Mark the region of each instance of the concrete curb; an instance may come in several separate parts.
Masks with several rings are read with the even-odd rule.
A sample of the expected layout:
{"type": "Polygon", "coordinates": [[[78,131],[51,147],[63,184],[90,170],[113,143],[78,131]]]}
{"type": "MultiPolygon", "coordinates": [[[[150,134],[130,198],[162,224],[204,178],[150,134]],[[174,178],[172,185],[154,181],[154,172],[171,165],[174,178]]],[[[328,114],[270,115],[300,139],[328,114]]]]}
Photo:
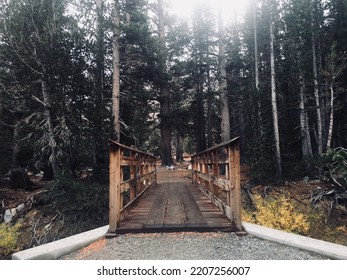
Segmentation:
{"type": "Polygon", "coordinates": [[[245,231],[254,236],[271,241],[299,248],[304,250],[322,255],[332,259],[347,260],[347,247],[340,245],[307,237],[285,232],[258,225],[253,224],[245,222],[242,222],[245,231]]]}
{"type": "Polygon", "coordinates": [[[92,230],[88,231],[82,233],[49,243],[36,247],[25,250],[12,254],[12,260],[51,260],[56,259],[63,255],[67,254],[71,252],[79,249],[97,240],[102,237],[107,233],[109,225],[92,230]]]}
{"type": "MultiPolygon", "coordinates": [[[[322,255],[332,259],[347,260],[347,247],[340,245],[319,240],[307,237],[285,232],[245,222],[242,222],[243,226],[246,232],[256,237],[299,248],[304,250],[322,255]]],[[[12,260],[51,260],[59,258],[59,257],[82,248],[99,239],[107,233],[109,225],[102,227],[49,243],[12,254],[12,260]]]]}

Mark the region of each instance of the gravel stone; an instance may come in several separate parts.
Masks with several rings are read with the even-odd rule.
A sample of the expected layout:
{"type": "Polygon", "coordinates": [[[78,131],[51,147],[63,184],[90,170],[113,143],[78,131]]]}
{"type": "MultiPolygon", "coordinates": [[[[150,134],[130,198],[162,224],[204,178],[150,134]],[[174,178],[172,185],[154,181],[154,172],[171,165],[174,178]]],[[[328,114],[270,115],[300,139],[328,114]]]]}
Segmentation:
{"type": "Polygon", "coordinates": [[[251,235],[241,236],[237,236],[233,233],[206,233],[184,232],[182,233],[163,233],[141,234],[132,234],[118,235],[117,237],[109,239],[101,239],[82,249],[59,258],[69,260],[77,259],[84,260],[182,260],[186,259],[197,260],[320,260],[328,258],[293,247],[257,238],[251,235]]]}

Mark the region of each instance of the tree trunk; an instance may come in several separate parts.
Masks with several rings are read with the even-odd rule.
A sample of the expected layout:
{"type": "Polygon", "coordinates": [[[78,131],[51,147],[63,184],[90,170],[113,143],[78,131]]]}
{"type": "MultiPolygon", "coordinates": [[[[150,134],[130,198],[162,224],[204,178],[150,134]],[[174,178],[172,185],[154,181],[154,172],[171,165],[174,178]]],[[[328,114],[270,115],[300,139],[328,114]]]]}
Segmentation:
{"type": "MultiPolygon", "coordinates": [[[[254,61],[255,79],[255,87],[258,94],[259,92],[259,78],[258,59],[258,51],[257,32],[257,9],[256,4],[257,6],[257,0],[254,0],[253,13],[253,23],[254,41],[254,61]]],[[[258,106],[260,106],[259,104],[258,106]]]]}
{"type": "Polygon", "coordinates": [[[179,131],[177,131],[176,134],[176,161],[178,162],[182,162],[183,160],[183,144],[182,133],[179,131]]]}
{"type": "Polygon", "coordinates": [[[300,74],[300,101],[299,105],[300,111],[300,128],[301,134],[302,150],[302,154],[303,158],[312,158],[313,156],[312,151],[311,142],[308,124],[308,117],[307,113],[305,109],[305,82],[302,74],[300,74]]]}
{"type": "Polygon", "coordinates": [[[330,108],[329,125],[328,131],[327,144],[327,149],[328,151],[331,147],[331,143],[333,131],[334,115],[334,88],[333,81],[330,85],[330,108]]]}
{"type": "Polygon", "coordinates": [[[105,169],[104,143],[103,138],[104,133],[103,124],[104,115],[103,110],[104,80],[104,37],[103,14],[103,0],[96,0],[96,39],[97,47],[95,55],[96,57],[95,82],[95,105],[94,138],[95,143],[94,150],[94,168],[93,177],[98,181],[102,180],[103,174],[103,169],[105,169]]]}
{"type": "Polygon", "coordinates": [[[264,131],[263,127],[263,123],[261,111],[260,92],[259,85],[260,81],[259,81],[258,50],[257,27],[257,0],[254,0],[253,11],[253,22],[254,52],[254,61],[255,81],[255,86],[257,102],[257,110],[259,129],[260,142],[260,146],[262,147],[264,143],[263,142],[265,132],[264,131]]]}
{"type": "Polygon", "coordinates": [[[198,152],[202,151],[206,149],[206,138],[205,134],[206,126],[205,114],[204,103],[204,79],[203,60],[202,53],[200,49],[199,62],[198,72],[197,91],[196,97],[197,105],[197,116],[195,119],[197,123],[197,150],[198,152]]]}
{"type": "MultiPolygon", "coordinates": [[[[131,75],[132,67],[131,63],[132,63],[131,45],[128,41],[125,45],[124,50],[125,48],[125,69],[126,75],[131,75]]],[[[127,11],[125,14],[125,25],[128,30],[130,28],[131,20],[131,16],[127,11]]],[[[126,82],[125,85],[125,90],[126,92],[129,88],[129,82],[126,82]]]]}
{"type": "Polygon", "coordinates": [[[167,75],[166,58],[165,31],[165,20],[164,7],[163,0],[158,0],[158,8],[159,32],[160,54],[159,62],[160,72],[162,77],[160,83],[160,99],[159,97],[160,105],[161,129],[161,149],[162,165],[172,165],[173,163],[172,159],[171,144],[171,135],[170,112],[170,93],[168,87],[168,79],[167,75]]]}
{"type": "Polygon", "coordinates": [[[271,75],[271,99],[272,107],[273,127],[274,131],[275,149],[276,166],[277,172],[277,176],[281,177],[282,173],[281,159],[280,144],[279,135],[278,118],[277,105],[276,92],[275,71],[274,48],[274,23],[272,13],[272,11],[270,11],[270,53],[271,75]]]}
{"type": "Polygon", "coordinates": [[[223,20],[221,10],[219,10],[218,22],[219,34],[219,76],[220,74],[219,81],[220,100],[221,106],[221,141],[224,142],[230,140],[230,120],[229,105],[227,93],[226,65],[225,52],[225,36],[223,20]]]}
{"type": "Polygon", "coordinates": [[[48,126],[48,132],[47,130],[48,135],[49,145],[51,149],[50,162],[51,163],[54,177],[57,178],[60,176],[60,169],[57,162],[57,155],[56,148],[57,150],[57,145],[54,133],[54,129],[51,110],[52,110],[51,104],[50,95],[48,91],[46,81],[42,79],[41,82],[43,98],[44,98],[44,105],[46,121],[48,126]]]}
{"type": "Polygon", "coordinates": [[[318,152],[319,156],[321,154],[323,149],[322,132],[322,120],[321,113],[320,100],[318,82],[317,60],[316,53],[316,42],[315,27],[314,14],[316,10],[316,4],[315,0],[311,0],[311,29],[312,35],[311,33],[312,54],[313,72],[314,94],[316,107],[317,123],[317,140],[318,152]]]}
{"type": "Polygon", "coordinates": [[[20,147],[19,142],[20,121],[16,115],[15,118],[15,123],[13,129],[13,138],[14,144],[13,142],[12,157],[12,168],[18,168],[19,166],[18,156],[20,147]]]}
{"type": "Polygon", "coordinates": [[[112,106],[113,128],[113,134],[116,141],[120,142],[120,123],[119,119],[120,113],[120,46],[119,42],[120,34],[120,9],[119,0],[114,0],[114,21],[115,27],[112,45],[113,53],[113,66],[112,89],[112,106]]]}
{"type": "Polygon", "coordinates": [[[208,93],[207,100],[207,148],[209,148],[213,146],[212,133],[212,105],[213,99],[211,87],[210,74],[210,68],[208,65],[207,74],[207,84],[208,90],[207,95],[208,93]]]}

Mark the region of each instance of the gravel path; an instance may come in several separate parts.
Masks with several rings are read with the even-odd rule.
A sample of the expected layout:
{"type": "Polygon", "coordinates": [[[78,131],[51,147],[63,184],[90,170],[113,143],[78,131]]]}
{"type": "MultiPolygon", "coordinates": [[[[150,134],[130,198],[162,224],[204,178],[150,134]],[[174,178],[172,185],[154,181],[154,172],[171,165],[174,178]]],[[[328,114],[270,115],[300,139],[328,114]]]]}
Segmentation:
{"type": "Polygon", "coordinates": [[[69,254],[59,259],[100,260],[112,260],[116,259],[125,260],[182,260],[186,259],[199,260],[290,260],[319,260],[327,258],[311,253],[292,247],[256,238],[250,235],[241,237],[237,236],[233,233],[197,233],[188,232],[184,233],[166,233],[144,234],[132,234],[120,235],[112,239],[101,239],[78,251],[69,254]]]}

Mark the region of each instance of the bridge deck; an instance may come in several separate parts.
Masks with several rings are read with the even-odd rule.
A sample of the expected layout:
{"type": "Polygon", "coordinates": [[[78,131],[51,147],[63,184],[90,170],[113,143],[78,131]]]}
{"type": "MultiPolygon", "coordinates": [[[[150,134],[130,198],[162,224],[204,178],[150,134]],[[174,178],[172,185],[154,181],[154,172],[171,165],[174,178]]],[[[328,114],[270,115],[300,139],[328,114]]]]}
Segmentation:
{"type": "Polygon", "coordinates": [[[162,182],[152,187],[145,196],[141,198],[137,204],[128,214],[117,229],[117,233],[151,232],[198,231],[235,231],[235,228],[230,221],[196,186],[188,182],[162,182]]]}

